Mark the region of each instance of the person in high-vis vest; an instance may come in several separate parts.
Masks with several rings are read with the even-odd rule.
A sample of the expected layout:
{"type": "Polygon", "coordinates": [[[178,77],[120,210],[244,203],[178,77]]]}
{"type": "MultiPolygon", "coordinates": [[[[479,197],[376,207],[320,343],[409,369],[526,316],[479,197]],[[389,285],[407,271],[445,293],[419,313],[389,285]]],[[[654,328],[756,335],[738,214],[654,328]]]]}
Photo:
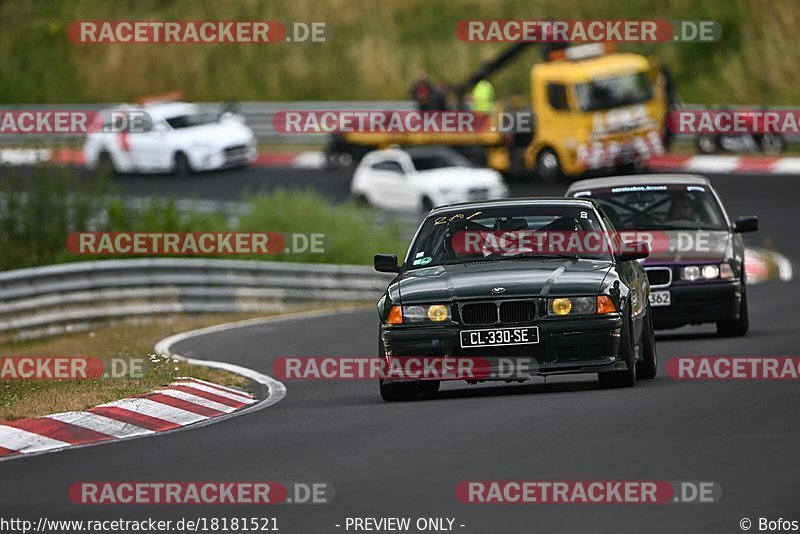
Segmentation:
{"type": "Polygon", "coordinates": [[[475,84],[471,93],[472,105],[472,110],[479,112],[489,112],[493,109],[495,98],[495,91],[493,85],[486,79],[484,79],[475,84]]]}

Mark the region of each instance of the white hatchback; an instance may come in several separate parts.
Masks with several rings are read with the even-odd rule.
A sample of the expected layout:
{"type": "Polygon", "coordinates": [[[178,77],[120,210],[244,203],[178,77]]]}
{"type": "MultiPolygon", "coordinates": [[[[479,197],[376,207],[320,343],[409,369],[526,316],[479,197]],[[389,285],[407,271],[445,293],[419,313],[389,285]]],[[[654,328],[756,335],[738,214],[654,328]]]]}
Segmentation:
{"type": "Polygon", "coordinates": [[[109,172],[140,173],[156,173],[173,172],[182,176],[198,171],[211,170],[248,165],[255,161],[257,154],[257,142],[252,130],[246,125],[243,116],[227,111],[220,114],[204,112],[197,105],[181,102],[160,102],[137,107],[125,106],[99,113],[104,120],[112,120],[113,112],[143,112],[144,122],[136,131],[118,131],[114,128],[99,129],[87,135],[83,150],[86,166],[91,169],[103,168],[109,172]]]}
{"type": "Polygon", "coordinates": [[[364,156],[355,171],[351,185],[351,194],[357,201],[366,202],[381,209],[407,211],[421,210],[426,212],[441,205],[463,202],[505,198],[509,193],[501,175],[495,170],[477,167],[469,160],[451,148],[445,147],[414,147],[406,149],[390,149],[374,151],[364,156]]]}

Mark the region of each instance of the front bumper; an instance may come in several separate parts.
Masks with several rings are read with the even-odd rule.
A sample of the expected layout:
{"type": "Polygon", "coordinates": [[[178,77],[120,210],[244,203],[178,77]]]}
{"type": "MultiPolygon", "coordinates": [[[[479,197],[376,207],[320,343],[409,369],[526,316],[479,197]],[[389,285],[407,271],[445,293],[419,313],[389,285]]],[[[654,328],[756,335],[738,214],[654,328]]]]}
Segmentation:
{"type": "Polygon", "coordinates": [[[651,291],[658,291],[667,290],[671,292],[671,306],[657,306],[652,308],[655,329],[674,328],[688,324],[697,324],[739,319],[742,298],[741,287],[741,282],[737,280],[720,282],[699,282],[675,284],[663,289],[656,288],[651,291]]]}
{"type": "MultiPolygon", "coordinates": [[[[462,380],[475,381],[500,380],[507,381],[526,380],[532,377],[560,374],[593,373],[626,369],[626,363],[619,355],[619,349],[622,319],[618,313],[604,317],[570,318],[558,318],[538,321],[531,324],[497,325],[497,328],[507,328],[537,326],[539,330],[539,342],[534,344],[473,348],[461,348],[460,343],[460,332],[464,330],[484,329],[488,327],[474,327],[455,324],[445,325],[381,326],[381,338],[388,361],[400,364],[412,358],[440,357],[458,370],[470,366],[459,366],[459,361],[471,360],[473,373],[455,373],[456,376],[421,376],[422,380],[462,380]]],[[[407,378],[395,378],[387,382],[412,381],[407,378]]]]}
{"type": "Polygon", "coordinates": [[[205,171],[239,167],[250,165],[256,161],[258,154],[254,145],[241,145],[227,149],[209,151],[204,153],[195,153],[192,163],[193,169],[197,171],[205,171]]]}

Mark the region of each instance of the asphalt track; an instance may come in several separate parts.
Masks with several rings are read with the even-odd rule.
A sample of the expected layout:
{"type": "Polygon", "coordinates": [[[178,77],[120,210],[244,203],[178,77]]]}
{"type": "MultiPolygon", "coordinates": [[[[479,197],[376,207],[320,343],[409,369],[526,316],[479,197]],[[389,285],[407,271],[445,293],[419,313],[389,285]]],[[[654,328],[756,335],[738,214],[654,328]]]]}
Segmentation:
{"type": "MultiPolygon", "coordinates": [[[[287,381],[287,398],[267,409],[196,430],[0,463],[0,517],[83,519],[275,516],[283,533],[337,533],[347,517],[454,517],[457,533],[522,532],[740,532],[739,519],[762,517],[800,520],[800,419],[800,384],[793,382],[678,382],[667,377],[663,367],[670,357],[688,355],[798,355],[798,281],[770,282],[749,288],[751,331],[744,339],[715,338],[712,327],[696,327],[658,333],[660,377],[628,389],[600,390],[593,376],[558,378],[511,386],[449,384],[438,394],[411,403],[387,404],[379,399],[375,382],[287,381]],[[230,481],[327,481],[336,488],[336,500],[330,505],[286,505],[271,507],[79,506],[68,501],[67,488],[75,481],[230,481]],[[609,505],[467,505],[456,500],[455,486],[463,480],[657,480],[716,481],[722,486],[722,500],[713,504],[609,505]]],[[[180,342],[172,348],[185,356],[226,361],[271,375],[273,359],[283,355],[374,355],[376,348],[376,311],[368,309],[309,319],[296,319],[218,333],[180,342]]],[[[800,177],[754,176],[717,178],[714,182],[732,214],[758,214],[763,228],[751,244],[759,244],[766,237],[796,265],[800,258],[795,207],[800,177]]],[[[257,180],[254,170],[205,178],[220,182],[214,190],[230,192],[236,180],[257,180]]],[[[514,194],[557,194],[561,188],[516,184],[514,194]]],[[[287,171],[279,180],[286,183],[319,171],[287,171]]]]}

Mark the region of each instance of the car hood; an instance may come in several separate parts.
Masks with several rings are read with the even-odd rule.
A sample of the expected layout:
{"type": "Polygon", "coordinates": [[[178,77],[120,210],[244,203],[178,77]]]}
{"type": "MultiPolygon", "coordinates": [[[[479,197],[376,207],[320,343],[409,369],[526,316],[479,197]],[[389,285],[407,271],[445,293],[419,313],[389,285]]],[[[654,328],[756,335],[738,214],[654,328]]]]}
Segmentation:
{"type": "Polygon", "coordinates": [[[523,297],[596,295],[611,266],[610,262],[584,259],[520,259],[516,260],[492,260],[431,267],[413,270],[404,273],[399,282],[400,301],[404,304],[430,302],[437,302],[474,299],[510,298],[523,297]],[[499,287],[505,288],[502,293],[493,294],[492,290],[499,287]]]}
{"type": "Polygon", "coordinates": [[[477,169],[457,167],[436,169],[416,173],[415,178],[429,187],[438,188],[465,189],[477,187],[490,187],[502,183],[502,179],[496,171],[489,169],[477,169]]]}
{"type": "Polygon", "coordinates": [[[655,232],[650,256],[642,263],[646,265],[676,263],[693,263],[718,262],[724,259],[728,250],[731,239],[730,233],[725,231],[680,231],[655,232]]]}

